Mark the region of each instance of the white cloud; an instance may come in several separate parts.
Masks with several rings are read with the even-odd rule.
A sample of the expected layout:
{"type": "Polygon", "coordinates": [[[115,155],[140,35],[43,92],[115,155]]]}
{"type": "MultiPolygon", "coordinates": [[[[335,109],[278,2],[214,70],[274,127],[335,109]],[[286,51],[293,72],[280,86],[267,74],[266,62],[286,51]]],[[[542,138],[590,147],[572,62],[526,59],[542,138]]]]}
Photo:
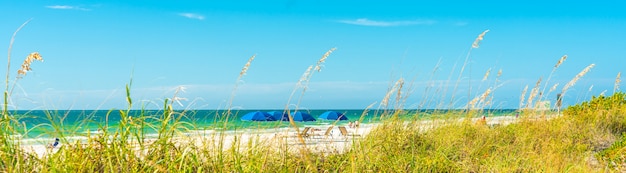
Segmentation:
{"type": "Polygon", "coordinates": [[[77,10],[88,11],[91,9],[84,8],[77,6],[61,5],[49,5],[51,6],[46,6],[46,8],[54,9],[67,10],[77,10]]]}
{"type": "Polygon", "coordinates": [[[428,25],[433,24],[436,22],[432,20],[415,20],[395,21],[378,21],[372,20],[365,18],[359,18],[361,19],[351,20],[339,20],[338,22],[340,23],[356,25],[367,26],[375,26],[382,27],[397,26],[418,25],[428,25]]]}
{"type": "Polygon", "coordinates": [[[177,15],[192,19],[203,20],[206,18],[202,15],[193,13],[180,13],[177,15]]]}

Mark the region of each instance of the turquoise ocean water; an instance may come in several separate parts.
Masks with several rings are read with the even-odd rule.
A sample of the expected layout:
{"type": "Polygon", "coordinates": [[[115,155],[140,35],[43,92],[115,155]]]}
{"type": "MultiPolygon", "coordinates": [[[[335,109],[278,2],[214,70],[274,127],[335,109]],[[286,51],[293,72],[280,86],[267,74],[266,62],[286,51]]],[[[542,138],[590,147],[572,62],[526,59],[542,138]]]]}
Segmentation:
{"type": "MultiPolygon", "coordinates": [[[[95,134],[100,132],[105,129],[109,131],[115,131],[119,126],[121,114],[119,110],[56,110],[52,111],[42,110],[32,110],[30,111],[16,111],[10,112],[19,122],[19,135],[23,138],[50,138],[58,136],[84,136],[88,134],[95,134]]],[[[231,110],[231,115],[226,123],[225,110],[181,110],[174,113],[174,118],[182,117],[180,120],[188,123],[186,127],[193,130],[232,130],[245,129],[289,127],[289,122],[273,121],[262,122],[254,121],[242,121],[241,117],[247,113],[255,111],[261,111],[265,112],[274,111],[284,111],[282,110],[231,110]]],[[[344,125],[351,121],[359,120],[363,123],[371,123],[379,121],[379,116],[383,111],[351,109],[352,110],[331,110],[341,112],[350,120],[346,121],[339,121],[337,125],[344,125]]],[[[164,114],[162,110],[132,110],[127,113],[135,120],[147,117],[144,123],[151,123],[155,124],[162,119],[164,114]]],[[[482,111],[484,115],[491,116],[497,116],[514,115],[516,110],[512,109],[494,109],[482,111]]],[[[447,111],[445,110],[405,110],[402,115],[409,119],[417,114],[424,117],[435,111],[447,111]]],[[[318,118],[317,121],[307,122],[296,122],[300,126],[326,125],[334,123],[334,121],[326,120],[322,120],[318,118]]],[[[329,110],[323,110],[299,110],[308,113],[316,118],[324,112],[329,110]]],[[[154,129],[150,128],[144,128],[145,133],[155,133],[154,129]]]]}

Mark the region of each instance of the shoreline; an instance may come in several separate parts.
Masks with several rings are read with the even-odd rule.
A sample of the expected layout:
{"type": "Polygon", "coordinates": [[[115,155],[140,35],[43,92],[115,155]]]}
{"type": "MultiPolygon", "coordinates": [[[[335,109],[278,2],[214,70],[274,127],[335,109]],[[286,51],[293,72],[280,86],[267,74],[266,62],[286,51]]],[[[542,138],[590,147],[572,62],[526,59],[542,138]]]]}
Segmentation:
{"type": "MultiPolygon", "coordinates": [[[[174,135],[172,139],[176,145],[192,144],[197,147],[206,147],[217,148],[217,146],[221,146],[223,150],[230,149],[234,142],[238,142],[236,146],[241,147],[249,142],[260,143],[266,142],[283,144],[297,146],[305,146],[313,151],[321,153],[342,153],[348,150],[355,140],[366,137],[370,131],[382,123],[378,122],[374,123],[361,123],[359,127],[351,128],[344,123],[320,125],[308,125],[298,126],[300,132],[307,126],[314,130],[310,135],[301,141],[297,136],[293,127],[257,128],[238,129],[221,131],[217,130],[193,130],[174,135]],[[345,127],[347,132],[352,136],[344,136],[338,127],[345,127]],[[328,132],[330,126],[334,127],[328,132]]],[[[85,136],[72,136],[64,138],[66,143],[62,142],[56,147],[51,149],[46,147],[53,141],[53,138],[34,139],[23,139],[20,141],[29,141],[32,143],[20,143],[20,145],[26,152],[34,154],[39,157],[44,157],[50,153],[55,153],[67,143],[73,144],[79,141],[84,144],[89,138],[85,136]]],[[[489,126],[506,125],[517,122],[522,119],[514,116],[496,116],[492,117],[487,117],[483,120],[480,118],[471,118],[472,123],[483,123],[489,126]]],[[[424,131],[445,124],[445,120],[422,120],[417,123],[424,131]]],[[[159,134],[146,134],[145,142],[149,143],[156,140],[159,134]]],[[[137,143],[136,139],[132,139],[128,142],[137,143]]],[[[457,122],[464,121],[461,117],[457,122]]]]}
{"type": "MultiPolygon", "coordinates": [[[[218,131],[220,130],[193,130],[175,135],[172,139],[176,145],[193,143],[197,147],[212,147],[207,145],[217,146],[217,143],[222,142],[223,149],[228,149],[236,141],[239,145],[246,144],[252,140],[256,140],[256,142],[284,142],[288,144],[299,144],[298,137],[282,138],[286,136],[294,136],[296,132],[293,127],[277,127],[273,128],[252,128],[218,131]]],[[[300,132],[306,127],[313,129],[309,134],[311,135],[310,140],[305,140],[304,146],[311,148],[329,148],[342,151],[349,147],[353,140],[348,140],[342,137],[339,127],[345,127],[348,132],[363,137],[379,123],[364,123],[355,128],[350,128],[344,123],[337,123],[337,125],[332,125],[333,128],[328,136],[324,134],[332,124],[320,125],[308,125],[298,126],[300,132]],[[321,143],[320,136],[328,140],[321,143]],[[339,144],[345,143],[344,146],[339,144]]],[[[35,138],[19,139],[18,145],[27,152],[35,155],[41,158],[46,156],[47,154],[54,153],[69,143],[72,145],[77,142],[85,144],[89,137],[85,136],[71,136],[65,138],[64,142],[59,143],[57,146],[51,149],[47,147],[54,141],[54,138],[35,138]]],[[[158,133],[145,134],[145,141],[153,141],[157,139],[158,133]]],[[[136,139],[132,139],[128,142],[137,142],[136,139]]],[[[97,136],[91,135],[92,138],[97,136]]]]}

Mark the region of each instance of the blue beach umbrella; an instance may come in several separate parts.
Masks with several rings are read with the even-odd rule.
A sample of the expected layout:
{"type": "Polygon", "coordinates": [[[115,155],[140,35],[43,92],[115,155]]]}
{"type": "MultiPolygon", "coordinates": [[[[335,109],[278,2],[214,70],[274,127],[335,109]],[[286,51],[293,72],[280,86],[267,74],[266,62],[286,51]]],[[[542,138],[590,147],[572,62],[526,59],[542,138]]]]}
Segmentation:
{"type": "Polygon", "coordinates": [[[294,121],[316,121],[316,119],[314,117],[307,113],[299,111],[295,111],[297,112],[292,112],[291,115],[292,116],[294,121]]]}
{"type": "Polygon", "coordinates": [[[241,119],[243,121],[274,121],[274,119],[269,113],[258,111],[254,111],[256,112],[251,112],[244,115],[241,119]]]}
{"type": "Polygon", "coordinates": [[[273,117],[274,120],[281,121],[289,121],[288,114],[283,112],[284,111],[269,111],[271,112],[267,112],[273,117]]]}
{"type": "Polygon", "coordinates": [[[335,111],[327,111],[323,113],[317,118],[321,119],[330,120],[348,120],[348,118],[342,113],[335,111]]]}

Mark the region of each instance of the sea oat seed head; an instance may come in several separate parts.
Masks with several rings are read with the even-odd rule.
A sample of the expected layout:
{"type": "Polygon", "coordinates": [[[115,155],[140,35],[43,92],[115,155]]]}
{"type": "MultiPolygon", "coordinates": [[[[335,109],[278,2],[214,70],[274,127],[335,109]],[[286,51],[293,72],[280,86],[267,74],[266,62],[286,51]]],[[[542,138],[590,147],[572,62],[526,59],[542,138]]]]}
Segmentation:
{"type": "Polygon", "coordinates": [[[532,89],[528,99],[528,103],[527,101],[526,107],[531,107],[533,103],[534,98],[539,95],[540,97],[541,95],[541,93],[539,91],[539,87],[542,80],[542,78],[540,78],[536,83],[535,87],[532,89]]]}
{"type": "Polygon", "coordinates": [[[248,67],[252,64],[251,63],[254,59],[256,55],[253,55],[253,56],[249,58],[249,59],[242,69],[240,73],[240,77],[246,74],[248,69],[250,68],[248,67]]]}
{"type": "Polygon", "coordinates": [[[476,97],[469,102],[469,106],[468,107],[473,109],[477,103],[479,99],[480,98],[476,97]]]}
{"type": "Polygon", "coordinates": [[[587,73],[595,66],[595,64],[591,64],[588,66],[579,73],[570,81],[564,86],[561,93],[563,94],[571,87],[581,78],[587,73]]]}
{"type": "Polygon", "coordinates": [[[558,68],[567,58],[567,55],[563,55],[559,60],[555,66],[554,67],[554,68],[558,68]]]}
{"type": "Polygon", "coordinates": [[[482,32],[475,40],[472,45],[472,48],[479,48],[479,44],[481,40],[482,41],[486,33],[490,31],[488,30],[486,30],[482,32]]]}
{"type": "Polygon", "coordinates": [[[22,76],[25,76],[27,72],[32,70],[30,67],[31,63],[36,60],[43,62],[43,58],[41,56],[38,52],[33,52],[27,56],[17,73],[18,73],[18,78],[22,76]]]}
{"type": "Polygon", "coordinates": [[[560,83],[558,83],[554,84],[550,89],[549,92],[551,92],[555,91],[559,84],[560,83]]]}
{"type": "Polygon", "coordinates": [[[483,81],[487,80],[487,79],[490,74],[491,68],[489,68],[484,75],[483,79],[481,80],[483,81]]]}
{"type": "Polygon", "coordinates": [[[483,101],[486,100],[487,96],[491,93],[491,88],[488,88],[483,94],[480,99],[483,101]]]}
{"type": "Polygon", "coordinates": [[[321,70],[322,65],[330,54],[334,51],[336,50],[336,48],[332,48],[326,52],[318,61],[315,67],[315,71],[316,71],[320,72],[321,70]]]}
{"type": "Polygon", "coordinates": [[[526,85],[522,92],[520,99],[520,103],[519,108],[521,109],[525,101],[525,96],[527,92],[528,88],[528,85],[526,85]]]}
{"type": "Polygon", "coordinates": [[[383,99],[380,104],[382,107],[386,107],[388,105],[390,98],[394,91],[396,91],[404,84],[404,80],[405,79],[401,78],[394,84],[394,86],[389,90],[388,91],[383,99]]]}
{"type": "Polygon", "coordinates": [[[487,98],[491,92],[492,91],[491,88],[488,88],[485,92],[471,100],[469,104],[469,107],[473,109],[474,108],[476,108],[476,105],[479,103],[484,103],[481,105],[485,105],[488,104],[488,101],[486,101],[487,98]]]}
{"type": "Polygon", "coordinates": [[[404,85],[404,81],[402,78],[400,79],[401,81],[398,87],[397,88],[397,94],[396,98],[397,100],[395,101],[399,101],[402,97],[402,89],[404,85]]]}

